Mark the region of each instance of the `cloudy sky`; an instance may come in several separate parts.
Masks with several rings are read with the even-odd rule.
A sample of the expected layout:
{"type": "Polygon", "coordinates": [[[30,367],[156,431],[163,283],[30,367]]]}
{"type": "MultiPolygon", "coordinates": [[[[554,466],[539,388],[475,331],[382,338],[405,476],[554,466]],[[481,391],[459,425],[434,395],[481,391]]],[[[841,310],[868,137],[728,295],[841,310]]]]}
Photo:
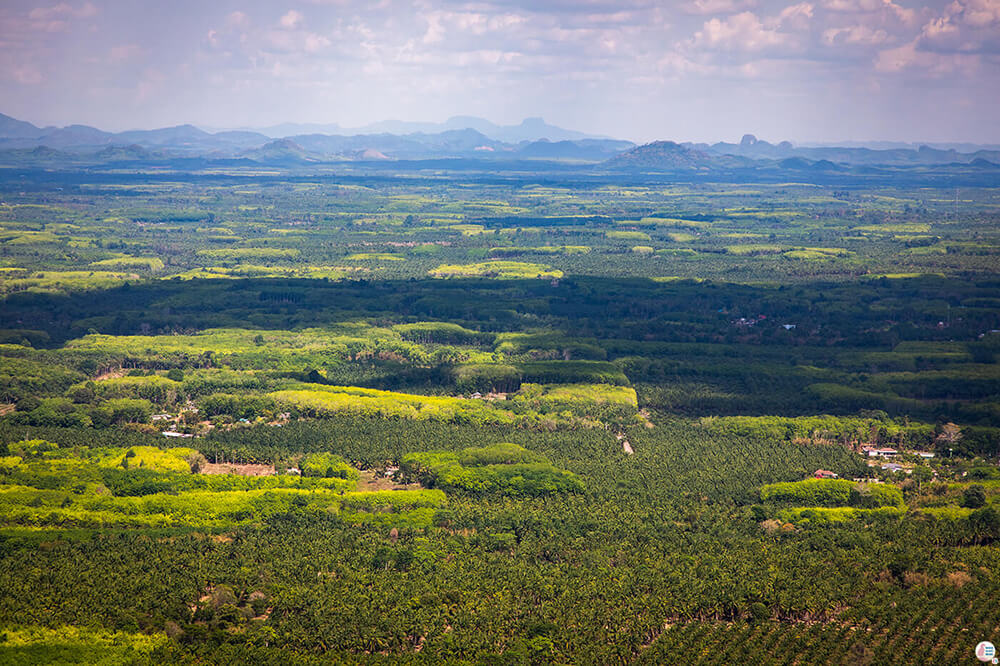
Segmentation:
{"type": "Polygon", "coordinates": [[[532,115],[574,129],[633,139],[734,140],[747,131],[773,141],[903,140],[1000,142],[1000,0],[677,0],[478,0],[306,0],[299,2],[248,0],[47,0],[4,0],[0,7],[0,112],[42,125],[83,123],[114,131],[190,123],[215,127],[262,126],[287,121],[336,123],[350,127],[386,119],[441,121],[452,115],[477,115],[507,125],[532,115]]]}

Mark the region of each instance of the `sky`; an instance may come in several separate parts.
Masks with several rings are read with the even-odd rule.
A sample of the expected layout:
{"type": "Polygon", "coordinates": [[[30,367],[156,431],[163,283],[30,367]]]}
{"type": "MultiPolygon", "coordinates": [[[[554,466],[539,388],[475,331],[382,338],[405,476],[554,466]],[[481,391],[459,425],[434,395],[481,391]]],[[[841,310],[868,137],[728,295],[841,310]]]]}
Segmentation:
{"type": "Polygon", "coordinates": [[[112,132],[192,123],[204,127],[258,127],[287,122],[337,123],[350,128],[382,120],[442,121],[453,115],[475,115],[506,125],[534,116],[567,128],[634,140],[736,141],[746,132],[770,141],[821,142],[860,140],[1000,142],[1000,0],[659,0],[421,0],[305,0],[298,2],[251,0],[65,0],[4,0],[0,7],[0,112],[41,125],[89,124],[112,132]]]}

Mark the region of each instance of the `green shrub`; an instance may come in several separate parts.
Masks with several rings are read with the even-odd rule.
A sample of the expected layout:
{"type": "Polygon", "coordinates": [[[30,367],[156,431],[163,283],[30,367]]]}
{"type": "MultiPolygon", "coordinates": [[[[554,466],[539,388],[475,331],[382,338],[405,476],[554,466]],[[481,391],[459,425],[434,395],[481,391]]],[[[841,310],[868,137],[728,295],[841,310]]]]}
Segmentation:
{"type": "Polygon", "coordinates": [[[760,492],[762,501],[767,501],[810,506],[842,507],[850,504],[851,492],[857,485],[852,481],[837,479],[809,479],[802,481],[771,484],[763,487],[760,492]]]}
{"type": "Polygon", "coordinates": [[[583,491],[584,485],[574,474],[554,467],[542,456],[517,445],[504,443],[485,447],[470,447],[458,452],[425,452],[408,454],[401,460],[401,468],[404,478],[416,479],[428,486],[462,491],[478,495],[497,494],[516,496],[538,496],[583,491]]]}
{"type": "Polygon", "coordinates": [[[478,363],[458,365],[451,371],[457,389],[463,393],[489,391],[512,392],[518,390],[521,384],[521,374],[518,368],[511,365],[478,363]]]}
{"type": "Polygon", "coordinates": [[[325,452],[309,453],[299,465],[303,476],[348,479],[356,481],[359,477],[358,471],[345,461],[341,456],[325,452]]]}
{"type": "Polygon", "coordinates": [[[265,411],[273,411],[277,408],[275,401],[267,396],[239,394],[227,394],[217,393],[201,398],[198,402],[200,412],[207,416],[227,415],[237,419],[244,418],[250,420],[264,415],[265,411]]]}
{"type": "Polygon", "coordinates": [[[962,506],[967,508],[976,509],[983,507],[987,504],[987,498],[985,489],[982,485],[974,484],[965,489],[963,493],[962,506]]]}

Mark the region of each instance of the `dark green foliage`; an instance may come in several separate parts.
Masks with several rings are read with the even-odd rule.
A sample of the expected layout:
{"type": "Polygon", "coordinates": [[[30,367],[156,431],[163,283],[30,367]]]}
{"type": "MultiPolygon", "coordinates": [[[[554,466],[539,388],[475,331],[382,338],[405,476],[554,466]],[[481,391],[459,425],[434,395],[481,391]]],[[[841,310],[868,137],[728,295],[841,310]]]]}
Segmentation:
{"type": "Polygon", "coordinates": [[[520,370],[514,366],[502,364],[465,364],[454,367],[453,372],[454,382],[458,391],[465,393],[497,391],[512,392],[520,388],[522,376],[520,370]]]}
{"type": "Polygon", "coordinates": [[[109,468],[102,471],[102,481],[114,496],[140,496],[166,492],[176,489],[176,483],[172,476],[150,470],[138,469],[117,469],[109,468]]]}
{"type": "Polygon", "coordinates": [[[976,480],[993,480],[1000,479],[1000,468],[992,466],[979,466],[968,470],[968,478],[976,480]]]}
{"type": "Polygon", "coordinates": [[[974,484],[965,489],[963,493],[962,506],[974,509],[978,509],[986,505],[987,501],[985,489],[982,485],[974,484]]]}
{"type": "Polygon", "coordinates": [[[981,544],[984,543],[993,543],[1000,539],[1000,511],[991,506],[985,506],[972,512],[969,517],[969,524],[975,535],[976,542],[981,544]]]}
{"type": "Polygon", "coordinates": [[[596,384],[603,383],[617,385],[628,385],[629,381],[619,368],[610,363],[591,361],[539,361],[535,362],[523,363],[519,366],[523,381],[534,383],[591,383],[596,384]]]}
{"type": "Polygon", "coordinates": [[[470,345],[477,346],[492,345],[495,338],[494,334],[470,330],[456,324],[441,322],[424,322],[413,324],[404,324],[394,327],[404,339],[422,343],[433,343],[445,345],[470,345]]]}

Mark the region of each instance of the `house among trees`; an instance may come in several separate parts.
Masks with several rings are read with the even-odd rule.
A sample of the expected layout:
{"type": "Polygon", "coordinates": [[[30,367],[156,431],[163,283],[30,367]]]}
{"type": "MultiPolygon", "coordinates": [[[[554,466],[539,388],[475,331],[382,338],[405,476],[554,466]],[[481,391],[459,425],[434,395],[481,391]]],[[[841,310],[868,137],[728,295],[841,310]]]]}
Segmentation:
{"type": "Polygon", "coordinates": [[[875,457],[888,458],[895,457],[899,454],[897,450],[890,448],[883,448],[865,447],[864,449],[869,457],[875,457]]]}
{"type": "Polygon", "coordinates": [[[824,479],[834,479],[839,478],[839,475],[833,472],[828,470],[819,469],[815,471],[813,478],[824,479]]]}

